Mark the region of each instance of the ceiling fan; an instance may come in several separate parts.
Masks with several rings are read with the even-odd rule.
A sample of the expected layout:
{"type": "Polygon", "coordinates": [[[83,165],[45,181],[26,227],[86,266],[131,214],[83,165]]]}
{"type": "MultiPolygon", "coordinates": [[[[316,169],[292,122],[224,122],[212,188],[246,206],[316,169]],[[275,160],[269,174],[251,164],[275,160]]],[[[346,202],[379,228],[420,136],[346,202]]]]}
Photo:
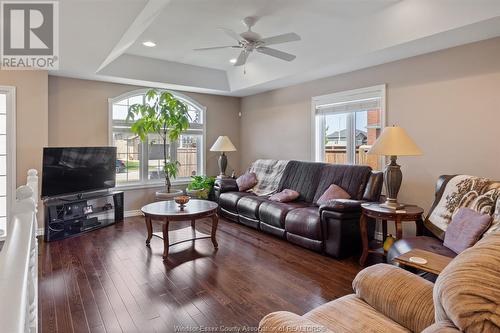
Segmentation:
{"type": "Polygon", "coordinates": [[[196,51],[204,51],[228,48],[233,48],[242,49],[234,65],[235,66],[241,66],[245,64],[249,55],[254,51],[287,61],[291,61],[295,59],[295,55],[272,48],[267,47],[270,45],[280,44],[300,40],[300,36],[295,33],[287,33],[267,38],[263,38],[257,33],[251,30],[259,18],[254,16],[244,17],[242,21],[248,28],[248,30],[240,34],[237,33],[231,29],[221,28],[226,34],[237,41],[238,45],[221,46],[193,49],[196,51]]]}

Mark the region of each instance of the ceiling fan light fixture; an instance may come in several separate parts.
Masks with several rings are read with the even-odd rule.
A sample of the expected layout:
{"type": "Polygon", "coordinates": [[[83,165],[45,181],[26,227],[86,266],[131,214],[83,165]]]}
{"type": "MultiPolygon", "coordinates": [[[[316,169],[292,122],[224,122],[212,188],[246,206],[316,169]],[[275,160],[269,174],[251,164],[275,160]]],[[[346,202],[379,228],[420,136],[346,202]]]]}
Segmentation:
{"type": "Polygon", "coordinates": [[[157,45],[154,41],[148,40],[146,41],[145,41],[141,44],[144,46],[149,47],[151,48],[156,46],[157,45]]]}
{"type": "Polygon", "coordinates": [[[267,46],[297,41],[301,40],[300,36],[293,32],[286,33],[265,38],[261,38],[259,34],[251,30],[259,18],[250,16],[243,19],[243,23],[247,26],[248,30],[240,34],[230,29],[224,28],[219,28],[232,39],[238,43],[237,45],[218,46],[201,48],[194,49],[194,51],[205,51],[231,48],[241,50],[239,56],[235,59],[230,59],[229,62],[235,66],[244,66],[250,54],[255,51],[262,54],[286,61],[293,61],[296,57],[295,55],[272,48],[267,46]]]}

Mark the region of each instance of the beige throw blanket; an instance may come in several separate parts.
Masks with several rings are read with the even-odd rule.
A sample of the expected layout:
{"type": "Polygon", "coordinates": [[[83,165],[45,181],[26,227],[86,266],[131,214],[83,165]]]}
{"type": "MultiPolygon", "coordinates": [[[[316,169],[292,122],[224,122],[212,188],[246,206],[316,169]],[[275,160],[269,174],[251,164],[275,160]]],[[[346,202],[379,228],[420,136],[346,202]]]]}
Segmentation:
{"type": "Polygon", "coordinates": [[[264,196],[272,194],[276,192],[277,190],[287,164],[288,164],[288,160],[269,160],[259,159],[254,162],[249,168],[248,172],[252,172],[256,174],[257,179],[258,183],[250,190],[252,192],[258,196],[264,196]]]}

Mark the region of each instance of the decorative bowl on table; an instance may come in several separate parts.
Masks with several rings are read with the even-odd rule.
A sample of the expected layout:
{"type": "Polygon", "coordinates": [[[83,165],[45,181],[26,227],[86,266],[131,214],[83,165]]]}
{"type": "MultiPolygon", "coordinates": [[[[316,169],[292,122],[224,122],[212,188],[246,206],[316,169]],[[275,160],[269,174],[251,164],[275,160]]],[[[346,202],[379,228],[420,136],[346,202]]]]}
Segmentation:
{"type": "Polygon", "coordinates": [[[189,202],[190,198],[189,196],[185,195],[180,195],[182,196],[178,196],[174,197],[174,201],[179,205],[180,210],[183,210],[188,202],[189,202]]]}

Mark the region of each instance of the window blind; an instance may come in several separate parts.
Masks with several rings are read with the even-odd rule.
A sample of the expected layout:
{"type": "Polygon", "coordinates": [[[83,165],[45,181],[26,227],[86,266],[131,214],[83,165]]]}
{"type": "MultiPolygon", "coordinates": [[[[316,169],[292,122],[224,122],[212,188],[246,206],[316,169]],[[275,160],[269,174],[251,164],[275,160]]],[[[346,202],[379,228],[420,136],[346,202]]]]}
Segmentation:
{"type": "Polygon", "coordinates": [[[369,98],[355,99],[357,100],[342,101],[330,103],[320,104],[316,104],[316,115],[326,114],[343,113],[359,111],[364,110],[376,109],[381,107],[381,97],[367,97],[369,98]]]}

